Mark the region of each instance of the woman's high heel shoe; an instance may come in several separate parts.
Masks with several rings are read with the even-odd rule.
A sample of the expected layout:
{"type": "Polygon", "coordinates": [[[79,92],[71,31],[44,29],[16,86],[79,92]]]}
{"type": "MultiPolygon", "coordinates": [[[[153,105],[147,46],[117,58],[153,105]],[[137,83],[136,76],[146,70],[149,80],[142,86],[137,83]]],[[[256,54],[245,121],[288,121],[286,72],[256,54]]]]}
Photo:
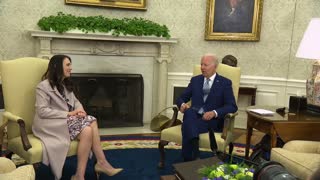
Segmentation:
{"type": "Polygon", "coordinates": [[[100,175],[98,174],[103,173],[109,176],[113,176],[117,174],[123,170],[122,168],[118,168],[111,170],[104,169],[99,165],[97,164],[96,163],[94,168],[96,173],[97,173],[98,178],[99,176],[100,175]]]}

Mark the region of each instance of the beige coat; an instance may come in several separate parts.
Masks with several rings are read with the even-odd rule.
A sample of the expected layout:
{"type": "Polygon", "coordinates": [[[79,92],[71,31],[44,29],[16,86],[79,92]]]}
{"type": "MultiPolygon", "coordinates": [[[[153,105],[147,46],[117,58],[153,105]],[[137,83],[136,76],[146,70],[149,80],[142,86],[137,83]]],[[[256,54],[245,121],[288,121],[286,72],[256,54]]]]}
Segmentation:
{"type": "MultiPolygon", "coordinates": [[[[56,179],[60,179],[62,175],[62,171],[67,154],[70,144],[70,137],[67,122],[68,107],[66,102],[58,91],[56,87],[53,90],[51,87],[48,80],[44,80],[38,84],[36,90],[36,94],[35,115],[32,128],[34,135],[41,139],[42,143],[43,151],[43,163],[50,166],[53,173],[56,179]]],[[[73,92],[68,92],[65,88],[65,94],[69,104],[73,106],[76,109],[83,108],[81,104],[75,96],[73,92]]]]}

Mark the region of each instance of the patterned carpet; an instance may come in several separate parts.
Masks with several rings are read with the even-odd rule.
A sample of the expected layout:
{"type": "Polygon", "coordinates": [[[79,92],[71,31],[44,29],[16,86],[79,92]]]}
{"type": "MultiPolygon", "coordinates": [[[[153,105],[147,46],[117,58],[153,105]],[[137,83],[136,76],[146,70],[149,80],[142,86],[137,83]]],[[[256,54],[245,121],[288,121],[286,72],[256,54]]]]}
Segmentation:
{"type": "MultiPolygon", "coordinates": [[[[126,136],[101,136],[101,143],[103,150],[120,149],[124,149],[143,148],[158,148],[158,144],[160,139],[160,137],[155,135],[149,136],[133,135],[130,135],[126,136]]],[[[171,149],[180,149],[181,147],[180,145],[172,142],[171,141],[166,148],[171,149]]]]}
{"type": "MultiPolygon", "coordinates": [[[[133,135],[129,136],[101,136],[101,143],[103,150],[120,149],[141,148],[158,148],[158,145],[160,138],[159,136],[146,136],[133,135]]],[[[234,143],[234,148],[233,153],[234,155],[243,156],[245,155],[245,144],[239,143],[234,143]]],[[[171,149],[181,149],[181,145],[178,144],[173,142],[171,142],[164,148],[171,149]]],[[[210,151],[212,150],[208,149],[201,148],[202,151],[210,151]]],[[[250,154],[251,154],[253,146],[250,149],[250,154]]],[[[227,150],[228,152],[228,147],[227,150]]]]}
{"type": "MultiPolygon", "coordinates": [[[[143,135],[137,134],[139,135],[123,135],[109,136],[101,136],[101,145],[104,151],[105,150],[128,149],[157,149],[160,138],[158,134],[141,134],[143,135]]],[[[244,156],[245,154],[245,144],[235,142],[234,147],[233,154],[239,156],[244,156]]],[[[18,156],[14,154],[11,159],[15,162],[16,165],[26,164],[24,160],[18,156]]],[[[181,149],[181,145],[174,143],[175,142],[171,142],[164,148],[169,149],[181,149]]],[[[206,151],[208,152],[212,150],[208,149],[205,149],[201,148],[201,151],[206,151]]],[[[253,146],[250,149],[250,154],[251,154],[253,146]]],[[[228,149],[227,147],[227,151],[228,153],[228,149]]]]}

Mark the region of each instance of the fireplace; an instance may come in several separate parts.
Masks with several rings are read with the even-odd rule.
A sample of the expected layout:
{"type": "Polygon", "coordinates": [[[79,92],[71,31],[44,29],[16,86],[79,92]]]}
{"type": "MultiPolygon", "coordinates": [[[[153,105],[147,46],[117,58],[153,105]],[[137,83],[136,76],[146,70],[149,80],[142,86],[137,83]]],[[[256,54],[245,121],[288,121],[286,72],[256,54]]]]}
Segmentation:
{"type": "Polygon", "coordinates": [[[143,76],[144,91],[143,116],[143,123],[148,124],[154,116],[163,109],[172,103],[167,101],[167,82],[168,78],[167,65],[172,61],[170,48],[179,41],[175,38],[168,39],[157,37],[123,36],[115,36],[98,33],[77,33],[75,32],[61,33],[42,31],[30,31],[31,36],[37,38],[35,51],[38,57],[48,59],[55,54],[64,54],[69,55],[72,59],[73,73],[99,73],[140,74],[143,76]]]}
{"type": "Polygon", "coordinates": [[[83,105],[87,113],[98,118],[98,124],[100,128],[119,127],[132,127],[143,126],[143,106],[144,88],[142,75],[138,74],[105,74],[83,73],[76,73],[71,75],[75,86],[75,94],[83,105]]]}

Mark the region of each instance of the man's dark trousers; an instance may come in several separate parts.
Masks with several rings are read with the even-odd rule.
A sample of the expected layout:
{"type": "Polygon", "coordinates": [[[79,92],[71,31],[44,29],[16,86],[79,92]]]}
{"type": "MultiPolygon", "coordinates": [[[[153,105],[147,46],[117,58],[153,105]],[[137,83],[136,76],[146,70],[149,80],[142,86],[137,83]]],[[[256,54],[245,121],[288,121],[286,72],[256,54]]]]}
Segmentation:
{"type": "Polygon", "coordinates": [[[190,108],[185,111],[183,119],[182,130],[182,155],[185,161],[189,161],[198,158],[198,155],[199,147],[194,147],[198,145],[196,145],[196,141],[199,141],[199,134],[207,132],[208,132],[209,127],[211,129],[217,129],[217,123],[218,119],[212,119],[208,121],[202,119],[202,115],[199,114],[193,109],[190,108]]]}

